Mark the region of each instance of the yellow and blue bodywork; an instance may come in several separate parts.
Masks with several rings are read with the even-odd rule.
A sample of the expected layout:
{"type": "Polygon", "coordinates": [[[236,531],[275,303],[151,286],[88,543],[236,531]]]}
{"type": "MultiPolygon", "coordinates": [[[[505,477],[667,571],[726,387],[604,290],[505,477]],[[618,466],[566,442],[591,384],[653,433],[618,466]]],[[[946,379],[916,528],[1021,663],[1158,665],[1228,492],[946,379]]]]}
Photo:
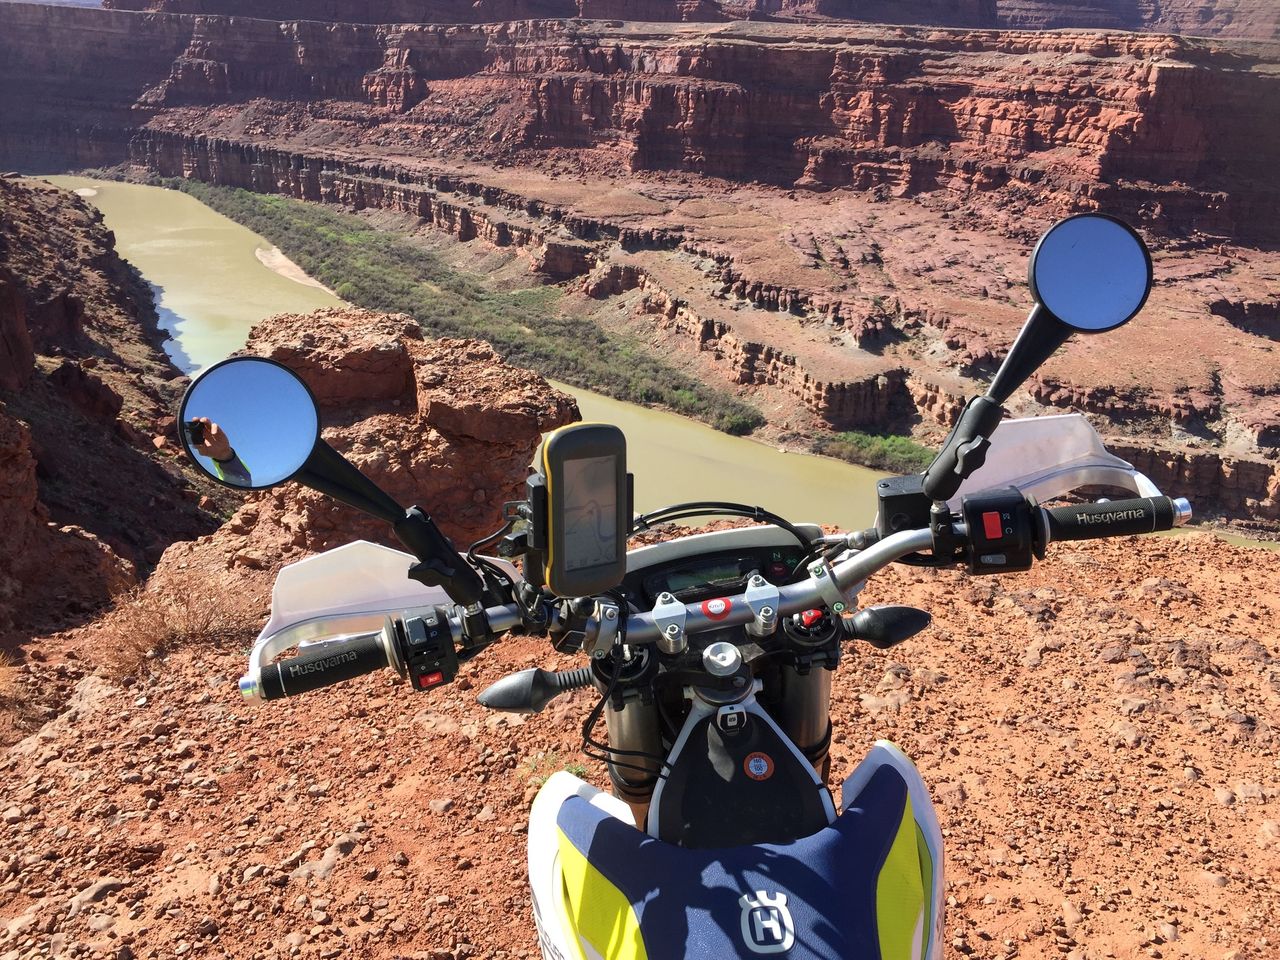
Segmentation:
{"type": "Polygon", "coordinates": [[[690,849],[663,842],[636,829],[627,806],[564,772],[552,776],[535,802],[530,823],[530,871],[541,947],[546,960],[702,960],[773,955],[798,960],[933,960],[941,955],[941,833],[928,794],[915,767],[896,747],[882,740],[844,783],[842,810],[831,825],[793,842],[718,849],[690,849]]]}

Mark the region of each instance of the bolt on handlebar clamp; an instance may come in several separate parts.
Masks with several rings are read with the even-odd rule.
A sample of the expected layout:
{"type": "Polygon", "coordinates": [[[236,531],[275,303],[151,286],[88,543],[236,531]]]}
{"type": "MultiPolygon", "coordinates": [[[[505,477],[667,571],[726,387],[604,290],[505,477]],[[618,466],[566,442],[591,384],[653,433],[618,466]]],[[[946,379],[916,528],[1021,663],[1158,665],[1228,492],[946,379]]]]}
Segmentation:
{"type": "Polygon", "coordinates": [[[814,579],[819,595],[823,601],[835,615],[842,615],[849,610],[856,607],[856,597],[865,585],[865,580],[856,583],[842,591],[837,583],[831,563],[825,559],[813,563],[808,569],[810,576],[814,579]]]}
{"type": "Polygon", "coordinates": [[[685,625],[687,614],[685,604],[678,600],[670,592],[663,592],[658,597],[655,605],[652,610],[652,617],[660,632],[657,642],[658,649],[663,653],[671,655],[682,653],[687,647],[687,640],[685,634],[685,625]]]}
{"type": "Polygon", "coordinates": [[[772,635],[777,630],[780,595],[779,588],[762,577],[756,570],[751,573],[744,596],[747,604],[754,616],[754,621],[746,626],[746,633],[757,638],[764,638],[772,635]]]}
{"type": "Polygon", "coordinates": [[[602,659],[607,656],[619,636],[621,621],[619,604],[598,599],[592,619],[588,622],[585,632],[584,650],[594,659],[602,659]]]}

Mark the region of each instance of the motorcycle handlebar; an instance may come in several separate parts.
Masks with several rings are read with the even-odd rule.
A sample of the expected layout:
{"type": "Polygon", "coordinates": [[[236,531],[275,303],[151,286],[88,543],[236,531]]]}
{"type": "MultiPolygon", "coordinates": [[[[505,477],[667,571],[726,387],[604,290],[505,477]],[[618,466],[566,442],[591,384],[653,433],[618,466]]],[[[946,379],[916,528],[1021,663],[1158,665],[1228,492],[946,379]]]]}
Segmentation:
{"type": "MultiPolygon", "coordinates": [[[[241,678],[240,690],[248,700],[271,700],[306,692],[383,668],[400,666],[400,657],[388,645],[393,642],[386,632],[327,642],[290,659],[270,664],[241,678]]],[[[933,533],[927,529],[897,532],[834,564],[819,562],[810,568],[814,575],[802,582],[777,587],[775,618],[822,606],[851,600],[855,587],[886,566],[902,558],[933,547],[933,533]]],[[[1039,510],[1045,542],[1091,539],[1167,530],[1185,523],[1192,514],[1187,500],[1155,497],[1039,510]]],[[[653,643],[664,637],[671,639],[672,623],[677,623],[679,635],[752,623],[757,616],[746,594],[721,599],[720,604],[683,605],[683,615],[672,618],[671,608],[629,615],[625,623],[625,638],[632,644],[653,643]]],[[[521,623],[521,610],[515,603],[486,609],[485,613],[491,632],[498,633],[521,623]]],[[[601,626],[592,618],[585,630],[593,641],[601,626]]],[[[459,618],[449,618],[455,638],[462,632],[459,618]]]]}
{"type": "Polygon", "coordinates": [[[1046,542],[1093,539],[1170,530],[1185,523],[1191,517],[1191,506],[1187,500],[1180,498],[1176,500],[1161,496],[1042,509],[1046,542]]]}
{"type": "MultiPolygon", "coordinates": [[[[830,566],[831,590],[843,596],[854,586],[897,559],[933,546],[932,531],[923,529],[897,532],[849,558],[830,566]]],[[[686,606],[683,629],[686,634],[750,623],[756,618],[744,594],[724,599],[724,606],[713,610],[705,604],[686,606]]],[[[818,577],[812,577],[802,582],[778,587],[778,606],[775,616],[782,617],[828,603],[825,586],[818,577]]],[[[626,623],[626,637],[629,642],[638,643],[654,642],[664,634],[664,627],[656,620],[654,611],[628,616],[626,623]]]]}
{"type": "Polygon", "coordinates": [[[242,694],[252,700],[273,700],[308,692],[393,665],[395,661],[389,656],[384,635],[380,633],[316,644],[314,650],[306,650],[298,656],[267,665],[256,676],[251,674],[241,678],[240,687],[242,694]]]}

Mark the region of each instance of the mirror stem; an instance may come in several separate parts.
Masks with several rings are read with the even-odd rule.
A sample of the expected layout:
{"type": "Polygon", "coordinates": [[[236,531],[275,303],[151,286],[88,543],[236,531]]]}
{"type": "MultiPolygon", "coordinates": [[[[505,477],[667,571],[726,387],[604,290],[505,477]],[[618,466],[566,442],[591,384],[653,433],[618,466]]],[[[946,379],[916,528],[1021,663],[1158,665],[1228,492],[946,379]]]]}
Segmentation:
{"type": "Polygon", "coordinates": [[[404,512],[403,517],[393,525],[396,536],[420,561],[410,567],[409,577],[428,586],[441,586],[456,603],[469,606],[479,601],[484,594],[484,581],[456,550],[427,513],[415,506],[404,512]]]}
{"type": "Polygon", "coordinates": [[[296,481],[393,525],[404,517],[406,511],[394,499],[369,479],[336,450],[320,438],[302,469],[293,477],[296,481]]]}
{"type": "Polygon", "coordinates": [[[397,537],[419,561],[410,568],[409,577],[428,586],[441,586],[456,603],[466,606],[481,600],[484,590],[484,580],[462,557],[425,512],[416,506],[407,510],[322,439],[316,444],[304,467],[294,478],[298,482],[380,519],[392,526],[397,537]]]}
{"type": "Polygon", "coordinates": [[[1025,382],[1071,335],[1072,329],[1061,321],[1046,307],[1037,303],[1031,311],[1026,322],[993,380],[986,396],[997,404],[1004,404],[1015,390],[1025,382]]]}
{"type": "Polygon", "coordinates": [[[991,437],[1004,414],[1003,404],[1069,337],[1072,330],[1043,305],[1037,302],[995,377],[986,395],[969,401],[939,454],[926,471],[922,489],[935,502],[946,501],[955,495],[963,481],[984,464],[991,437]]]}

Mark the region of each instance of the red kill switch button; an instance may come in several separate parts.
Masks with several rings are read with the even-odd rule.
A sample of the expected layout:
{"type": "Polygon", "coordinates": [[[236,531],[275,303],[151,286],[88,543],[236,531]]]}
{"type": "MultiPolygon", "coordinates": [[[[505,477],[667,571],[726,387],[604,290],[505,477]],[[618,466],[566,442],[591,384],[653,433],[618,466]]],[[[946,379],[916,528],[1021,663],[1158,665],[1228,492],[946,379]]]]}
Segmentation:
{"type": "Polygon", "coordinates": [[[983,525],[986,538],[991,541],[997,541],[1001,539],[1003,534],[1001,520],[999,513],[994,511],[990,511],[982,514],[983,525]]]}
{"type": "Polygon", "coordinates": [[[823,615],[821,611],[816,609],[812,609],[806,611],[801,614],[801,622],[806,628],[811,627],[819,621],[823,615]]]}
{"type": "Polygon", "coordinates": [[[442,683],[444,679],[442,672],[437,671],[427,674],[423,674],[418,677],[418,685],[420,689],[426,689],[442,683]]]}

